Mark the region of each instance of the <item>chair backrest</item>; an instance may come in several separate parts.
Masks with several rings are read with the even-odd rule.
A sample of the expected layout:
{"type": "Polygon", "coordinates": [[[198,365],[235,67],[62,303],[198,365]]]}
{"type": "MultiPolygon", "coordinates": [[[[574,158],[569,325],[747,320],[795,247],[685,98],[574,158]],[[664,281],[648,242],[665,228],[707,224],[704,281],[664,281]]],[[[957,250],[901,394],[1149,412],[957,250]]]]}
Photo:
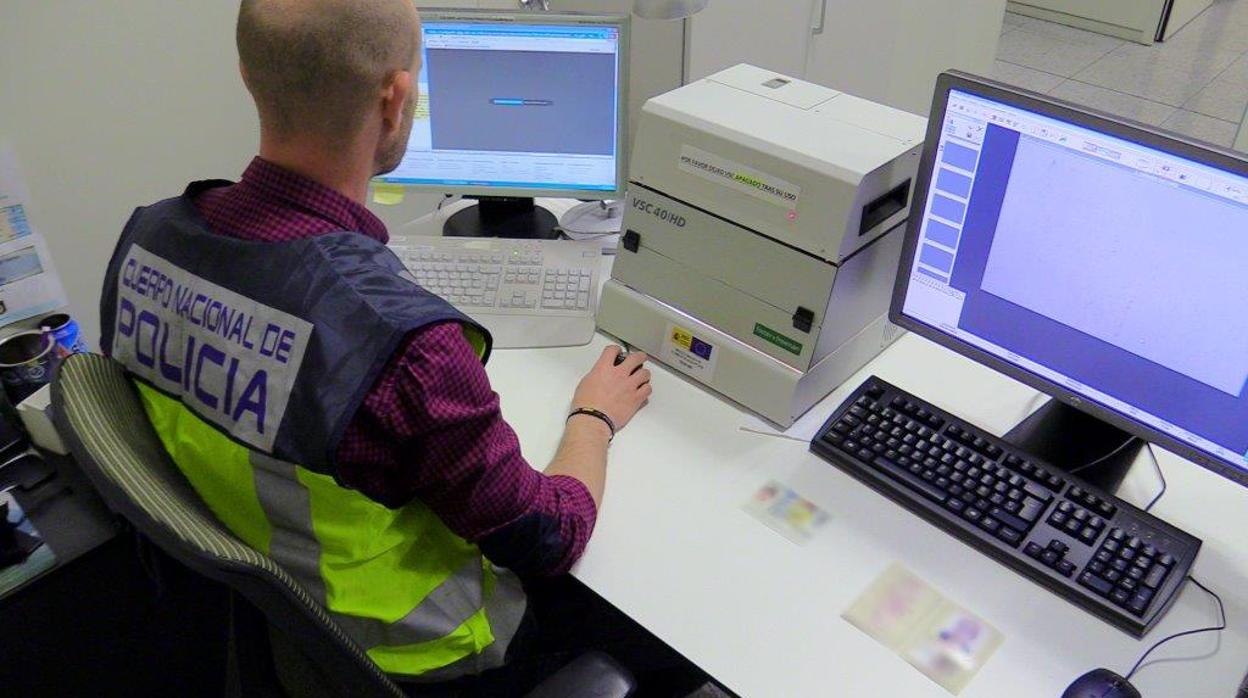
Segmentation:
{"type": "Polygon", "coordinates": [[[74,456],[109,506],[170,556],[199,573],[229,586],[257,607],[275,627],[333,683],[339,694],[355,696],[403,696],[402,692],[281,566],[237,539],[212,514],[172,462],[148,419],[135,389],[120,364],[100,355],[78,354],[69,357],[60,367],[52,392],[55,424],[74,456]]]}

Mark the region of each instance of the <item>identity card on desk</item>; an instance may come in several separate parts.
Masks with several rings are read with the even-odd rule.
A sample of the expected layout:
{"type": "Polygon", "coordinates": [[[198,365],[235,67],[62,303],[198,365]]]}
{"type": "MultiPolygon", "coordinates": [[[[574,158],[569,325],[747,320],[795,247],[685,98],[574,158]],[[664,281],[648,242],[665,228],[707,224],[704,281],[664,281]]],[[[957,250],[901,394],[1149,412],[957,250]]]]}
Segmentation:
{"type": "Polygon", "coordinates": [[[828,513],[814,503],[798,494],[790,488],[773,480],[758,490],[744,508],[763,523],[795,543],[803,543],[811,538],[817,529],[824,525],[829,518],[828,513]]]}
{"type": "Polygon", "coordinates": [[[924,674],[955,695],[964,689],[1002,643],[1001,633],[981,618],[947,599],[925,582],[898,564],[893,564],[857,599],[843,615],[846,620],[896,653],[924,674]]]}

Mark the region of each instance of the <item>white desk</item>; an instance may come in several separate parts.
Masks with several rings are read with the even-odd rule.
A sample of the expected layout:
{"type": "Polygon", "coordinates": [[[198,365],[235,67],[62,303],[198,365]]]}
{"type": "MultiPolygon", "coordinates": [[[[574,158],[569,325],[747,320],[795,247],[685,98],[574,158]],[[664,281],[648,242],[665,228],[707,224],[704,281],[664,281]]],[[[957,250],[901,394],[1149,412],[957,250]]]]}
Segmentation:
{"type": "MultiPolygon", "coordinates": [[[[948,696],[946,692],[882,646],[842,620],[840,614],[887,565],[898,560],[954,600],[984,616],[1005,634],[1004,645],[962,694],[968,698],[1053,698],[1084,671],[1101,665],[1124,673],[1150,643],[1171,632],[1211,624],[1216,615],[1212,602],[1199,590],[1188,588],[1155,632],[1138,642],[1025,579],[909,513],[808,452],[803,442],[740,431],[750,420],[742,410],[661,367],[654,368],[654,397],[612,445],[605,503],[587,553],[574,572],[579,579],[742,696],[948,696]],[[783,481],[830,512],[833,519],[806,545],[793,544],[748,516],[740,506],[768,479],[783,481]]],[[[1230,698],[1248,667],[1248,590],[1242,582],[1248,572],[1248,491],[1158,449],[1171,488],[1153,511],[1206,541],[1194,573],[1224,598],[1231,624],[1226,633],[1176,640],[1154,656],[1170,660],[1146,666],[1134,681],[1146,697],[1230,698]]],[[[996,433],[1002,433],[1038,404],[1033,390],[915,336],[906,336],[819,406],[826,413],[872,372],[996,433]]],[[[609,339],[599,334],[589,347],[495,352],[488,369],[506,418],[513,425],[532,464],[543,465],[554,455],[572,389],[609,339]]],[[[1138,503],[1146,501],[1158,485],[1146,455],[1128,477],[1122,495],[1138,503]]],[[[405,226],[405,234],[418,234],[420,226],[405,226]]]]}
{"type": "MultiPolygon", "coordinates": [[[[1215,618],[1212,603],[1199,590],[1189,589],[1146,642],[1138,642],[1033,584],[910,514],[808,452],[803,443],[739,431],[744,412],[661,367],[655,370],[653,399],[612,446],[606,499],[593,540],[574,574],[585,583],[742,696],[942,696],[948,693],[839,617],[842,611],[892,560],[903,563],[953,599],[983,615],[1005,633],[1005,644],[963,693],[966,697],[1031,696],[1053,698],[1086,669],[1102,665],[1124,673],[1148,644],[1170,632],[1208,624],[1215,618]],[[752,519],[740,506],[771,477],[783,481],[828,510],[833,518],[809,544],[797,546],[752,519]]],[[[1158,451],[1171,488],[1154,511],[1206,540],[1195,574],[1223,596],[1232,625],[1220,640],[1212,635],[1178,640],[1160,652],[1159,657],[1200,657],[1221,646],[1215,655],[1190,662],[1162,662],[1144,669],[1135,682],[1146,696],[1231,696],[1248,666],[1248,591],[1242,583],[1248,564],[1242,532],[1248,524],[1248,493],[1200,468],[1158,451]]],[[[999,433],[1020,418],[1034,391],[914,336],[907,336],[828,399],[835,404],[872,372],[999,433]]],[[[572,349],[497,352],[488,368],[507,418],[519,433],[526,455],[536,464],[547,462],[556,449],[565,406],[579,377],[608,340],[600,335],[591,346],[572,349]]],[[[1152,468],[1141,461],[1123,491],[1138,503],[1154,491],[1152,468]]]]}

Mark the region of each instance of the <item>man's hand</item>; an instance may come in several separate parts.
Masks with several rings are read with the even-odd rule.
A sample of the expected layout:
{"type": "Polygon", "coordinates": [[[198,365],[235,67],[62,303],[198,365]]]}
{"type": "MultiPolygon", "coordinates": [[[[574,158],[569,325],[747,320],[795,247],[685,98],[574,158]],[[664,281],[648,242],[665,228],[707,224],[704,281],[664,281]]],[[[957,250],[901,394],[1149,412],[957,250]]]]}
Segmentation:
{"type": "Polygon", "coordinates": [[[622,349],[614,345],[606,348],[591,370],[580,382],[574,394],[572,408],[594,408],[606,413],[614,422],[617,430],[622,430],[638,410],[643,407],[652,392],[650,384],[651,372],[642,366],[648,357],[640,352],[630,353],[618,366],[615,361],[622,349]]]}

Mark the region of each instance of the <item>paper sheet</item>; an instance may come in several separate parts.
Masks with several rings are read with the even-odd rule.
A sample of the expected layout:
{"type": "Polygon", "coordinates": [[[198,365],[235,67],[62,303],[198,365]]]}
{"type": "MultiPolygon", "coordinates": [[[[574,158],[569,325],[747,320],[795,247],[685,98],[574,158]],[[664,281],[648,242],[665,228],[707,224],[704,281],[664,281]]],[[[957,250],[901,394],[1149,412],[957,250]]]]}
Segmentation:
{"type": "Polygon", "coordinates": [[[0,326],[47,313],[67,305],[66,296],[43,237],[39,235],[29,218],[29,194],[21,174],[16,155],[10,146],[0,143],[0,326]]]}

